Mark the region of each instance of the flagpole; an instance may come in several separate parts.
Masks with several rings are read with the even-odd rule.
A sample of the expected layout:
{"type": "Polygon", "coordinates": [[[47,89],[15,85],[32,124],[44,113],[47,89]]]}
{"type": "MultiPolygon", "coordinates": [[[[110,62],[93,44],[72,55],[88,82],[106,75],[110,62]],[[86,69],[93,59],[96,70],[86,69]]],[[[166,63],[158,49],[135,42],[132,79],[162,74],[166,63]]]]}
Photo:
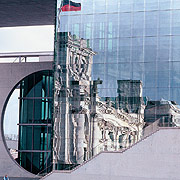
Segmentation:
{"type": "MultiPolygon", "coordinates": [[[[57,31],[55,33],[61,32],[60,31],[60,17],[63,5],[63,0],[61,0],[60,8],[56,7],[58,12],[57,13],[57,18],[56,16],[57,20],[54,22],[58,23],[56,24],[57,28],[55,31],[57,31]]],[[[53,149],[53,153],[52,157],[53,155],[52,169],[52,170],[56,170],[57,168],[56,169],[57,156],[55,161],[54,157],[55,159],[54,155],[54,151],[53,149]]],[[[57,4],[56,2],[56,6],[59,6],[57,4]]],[[[54,147],[54,143],[53,141],[53,145],[54,147]]],[[[59,0],[55,1],[57,2],[59,0]]]]}
{"type": "Polygon", "coordinates": [[[61,4],[58,12],[58,25],[57,32],[60,32],[60,17],[63,5],[63,0],[61,0],[61,4]]]}

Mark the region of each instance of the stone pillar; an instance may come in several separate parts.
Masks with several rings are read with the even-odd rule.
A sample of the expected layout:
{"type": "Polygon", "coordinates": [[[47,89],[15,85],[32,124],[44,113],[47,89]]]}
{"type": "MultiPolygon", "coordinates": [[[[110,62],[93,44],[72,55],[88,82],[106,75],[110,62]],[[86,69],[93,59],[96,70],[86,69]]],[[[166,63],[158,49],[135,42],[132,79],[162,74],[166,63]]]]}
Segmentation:
{"type": "Polygon", "coordinates": [[[84,143],[85,139],[84,128],[85,117],[84,114],[76,114],[75,117],[76,123],[77,121],[76,136],[76,149],[77,153],[76,151],[77,157],[76,156],[77,161],[77,164],[81,164],[84,160],[84,143]]]}
{"type": "Polygon", "coordinates": [[[100,141],[99,141],[101,137],[101,133],[100,128],[99,128],[97,119],[95,117],[93,125],[93,156],[99,153],[99,151],[100,141]]]}
{"type": "Polygon", "coordinates": [[[119,147],[118,144],[119,146],[119,137],[118,139],[119,135],[118,130],[116,130],[114,134],[114,139],[115,137],[114,141],[115,139],[115,149],[113,150],[117,151],[119,147]]]}

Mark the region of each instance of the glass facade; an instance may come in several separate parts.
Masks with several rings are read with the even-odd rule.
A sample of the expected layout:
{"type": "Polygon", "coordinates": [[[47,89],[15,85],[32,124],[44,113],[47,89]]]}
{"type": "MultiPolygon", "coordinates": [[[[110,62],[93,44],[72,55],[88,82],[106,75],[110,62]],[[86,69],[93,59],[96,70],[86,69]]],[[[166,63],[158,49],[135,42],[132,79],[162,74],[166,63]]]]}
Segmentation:
{"type": "Polygon", "coordinates": [[[72,1],[68,1],[70,9],[62,10],[66,1],[57,0],[57,9],[55,47],[55,70],[54,119],[55,123],[54,132],[55,134],[54,139],[53,160],[56,168],[63,169],[69,168],[69,165],[80,164],[85,160],[103,150],[119,150],[127,147],[140,139],[142,135],[143,127],[148,125],[158,120],[164,123],[168,122],[169,126],[179,126],[180,116],[180,97],[180,40],[180,21],[178,17],[180,16],[180,5],[179,0],[73,0],[73,6],[81,7],[78,9],[71,9],[72,1]]]}
{"type": "Polygon", "coordinates": [[[25,78],[20,84],[20,95],[19,99],[20,103],[19,124],[19,130],[18,153],[18,160],[19,164],[27,170],[35,174],[39,173],[41,174],[49,172],[51,170],[52,154],[52,104],[53,103],[52,98],[53,80],[52,71],[42,71],[33,74],[25,78]]]}

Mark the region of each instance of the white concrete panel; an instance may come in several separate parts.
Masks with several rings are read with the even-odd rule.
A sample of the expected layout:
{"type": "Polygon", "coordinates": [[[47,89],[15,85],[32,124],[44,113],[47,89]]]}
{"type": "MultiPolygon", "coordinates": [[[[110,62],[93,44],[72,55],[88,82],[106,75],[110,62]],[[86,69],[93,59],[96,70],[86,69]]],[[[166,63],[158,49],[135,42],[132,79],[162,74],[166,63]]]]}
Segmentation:
{"type": "Polygon", "coordinates": [[[161,129],[157,132],[151,136],[138,143],[129,149],[122,153],[118,152],[106,152],[102,153],[98,156],[81,166],[75,170],[68,173],[65,173],[61,171],[56,171],[45,177],[42,179],[49,180],[54,180],[58,179],[65,180],[78,180],[82,179],[91,180],[99,179],[118,180],[180,180],[180,175],[179,171],[180,167],[180,129],[174,129],[169,128],[165,129],[161,129]]]}

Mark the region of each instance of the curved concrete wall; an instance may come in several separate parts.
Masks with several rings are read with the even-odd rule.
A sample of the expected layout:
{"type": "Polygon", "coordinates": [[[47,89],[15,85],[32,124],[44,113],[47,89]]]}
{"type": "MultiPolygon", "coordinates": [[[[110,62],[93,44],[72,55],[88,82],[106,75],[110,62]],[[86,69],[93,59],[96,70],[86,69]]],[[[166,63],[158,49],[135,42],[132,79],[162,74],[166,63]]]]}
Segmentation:
{"type": "Polygon", "coordinates": [[[52,62],[37,62],[33,63],[4,63],[0,64],[0,117],[1,121],[0,126],[1,130],[0,137],[0,177],[4,176],[6,173],[10,177],[27,177],[24,179],[27,179],[31,177],[35,177],[36,176],[26,171],[17,164],[11,157],[5,146],[4,142],[3,131],[3,127],[2,116],[4,112],[3,108],[10,93],[16,84],[22,80],[22,79],[31,74],[38,71],[45,70],[52,70],[52,62]]]}
{"type": "Polygon", "coordinates": [[[180,167],[180,129],[170,129],[161,129],[154,134],[140,142],[135,145],[122,153],[105,152],[96,157],[82,166],[81,166],[74,171],[71,171],[70,173],[58,171],[55,171],[41,179],[50,180],[55,180],[59,179],[64,180],[97,180],[101,179],[106,180],[176,180],[180,179],[180,175],[179,171],[180,167]]]}

